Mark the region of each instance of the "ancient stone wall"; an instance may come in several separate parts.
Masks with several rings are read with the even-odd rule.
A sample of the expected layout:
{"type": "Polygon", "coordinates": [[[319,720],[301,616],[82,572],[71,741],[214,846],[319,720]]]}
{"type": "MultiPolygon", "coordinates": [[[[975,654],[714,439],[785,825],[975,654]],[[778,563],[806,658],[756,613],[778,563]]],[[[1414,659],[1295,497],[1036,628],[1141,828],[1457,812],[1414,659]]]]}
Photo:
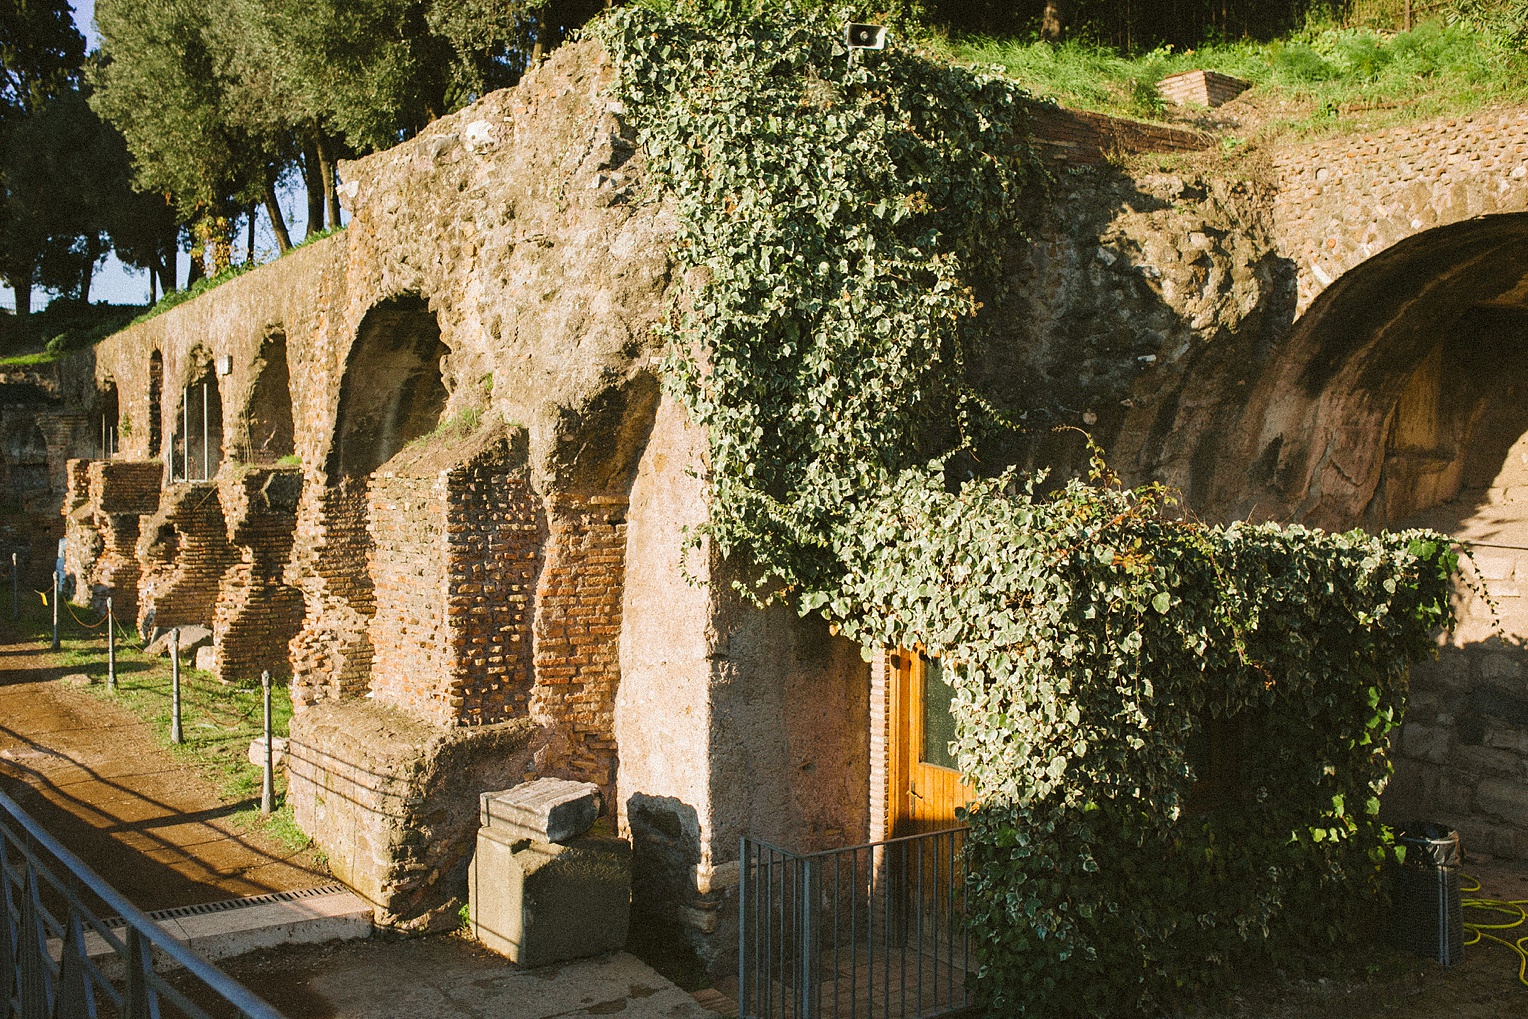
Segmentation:
{"type": "Polygon", "coordinates": [[[238,558],[231,548],[216,481],[174,484],[165,489],[158,511],[142,520],[137,556],[144,569],[138,585],[138,624],[140,632],[189,625],[212,626],[223,574],[238,558]]]}
{"type": "Polygon", "coordinates": [[[230,548],[239,558],[223,573],[213,612],[214,674],[220,681],[234,683],[257,681],[266,669],[279,678],[289,673],[287,646],[300,629],[303,609],[302,594],[282,581],[295,536],[296,514],[303,481],[300,468],[238,467],[222,471],[217,480],[230,548]]]}
{"type": "Polygon", "coordinates": [[[465,452],[437,439],[424,444],[414,456],[396,458],[378,473],[371,489],[372,573],[375,578],[377,606],[369,628],[376,661],[370,686],[377,701],[407,708],[441,725],[494,723],[526,715],[532,680],[531,636],[532,598],[545,530],[540,500],[528,485],[523,431],[514,446],[505,437],[478,437],[465,452]]]}

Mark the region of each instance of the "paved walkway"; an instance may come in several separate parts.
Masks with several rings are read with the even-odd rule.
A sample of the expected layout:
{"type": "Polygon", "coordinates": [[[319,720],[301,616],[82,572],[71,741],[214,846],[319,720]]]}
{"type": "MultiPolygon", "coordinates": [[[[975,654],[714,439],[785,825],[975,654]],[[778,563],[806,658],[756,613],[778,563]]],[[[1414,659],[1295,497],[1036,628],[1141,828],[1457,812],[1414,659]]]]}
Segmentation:
{"type": "Polygon", "coordinates": [[[508,1019],[568,1019],[597,1016],[619,1016],[625,1019],[709,1019],[714,1015],[632,955],[621,953],[526,971],[461,936],[434,936],[397,940],[375,937],[369,940],[274,949],[223,962],[224,969],[291,1019],[441,1019],[501,1017],[508,1019]]]}
{"type": "Polygon", "coordinates": [[[228,817],[245,807],[225,803],[196,767],[181,762],[157,744],[153,729],[125,708],[58,681],[79,666],[67,667],[60,657],[31,641],[0,643],[0,785],[52,833],[141,909],[154,910],[321,885],[333,880],[311,865],[309,853],[291,851],[254,832],[241,831],[228,817]]]}

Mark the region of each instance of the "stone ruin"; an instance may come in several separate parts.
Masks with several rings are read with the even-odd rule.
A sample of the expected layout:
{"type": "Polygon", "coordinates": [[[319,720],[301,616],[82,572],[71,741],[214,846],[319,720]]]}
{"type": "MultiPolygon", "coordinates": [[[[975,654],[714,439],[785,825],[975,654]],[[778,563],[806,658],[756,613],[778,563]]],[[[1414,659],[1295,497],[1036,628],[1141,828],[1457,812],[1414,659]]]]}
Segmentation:
{"type": "MultiPolygon", "coordinates": [[[[339,877],[373,903],[380,921],[409,928],[454,922],[478,825],[478,794],[546,776],[594,783],[633,850],[633,908],[679,926],[718,971],[732,965],[738,837],[748,834],[807,851],[888,836],[887,669],[810,619],[742,603],[732,592],[733,566],[687,536],[706,516],[704,437],[660,386],[652,327],[668,306],[672,208],[643,189],[643,156],[605,89],[612,72],[592,42],[566,46],[511,90],[495,93],[393,149],[341,167],[350,227],[112,337],[63,368],[47,437],[6,448],[8,477],[51,476],[77,595],[147,626],[195,622],[212,627],[217,678],[248,683],[263,667],[291,678],[290,802],[339,877]],[[117,438],[105,458],[91,441],[103,427],[117,438]]],[[[1458,826],[1478,852],[1528,857],[1528,695],[1517,571],[1528,546],[1528,420],[1515,369],[1528,347],[1528,113],[1507,109],[1358,136],[1280,143],[1230,162],[1192,133],[1037,106],[1035,140],[1055,173],[1037,227],[1011,245],[1009,297],[988,307],[997,339],[970,379],[997,403],[1091,430],[1129,481],[1166,480],[1205,519],[1272,518],[1340,528],[1425,522],[1496,547],[1476,560],[1480,585],[1503,605],[1501,635],[1473,594],[1437,662],[1417,670],[1387,815],[1425,814],[1458,826]]],[[[1076,434],[1039,428],[1002,451],[1005,461],[1074,470],[1085,455],[1076,434]]]]}

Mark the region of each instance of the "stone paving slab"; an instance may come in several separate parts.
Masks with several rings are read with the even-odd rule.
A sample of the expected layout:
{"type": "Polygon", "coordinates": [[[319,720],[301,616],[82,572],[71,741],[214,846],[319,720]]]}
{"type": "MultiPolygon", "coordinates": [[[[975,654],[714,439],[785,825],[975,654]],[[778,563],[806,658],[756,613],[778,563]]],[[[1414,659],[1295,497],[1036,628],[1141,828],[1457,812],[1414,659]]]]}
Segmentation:
{"type": "Polygon", "coordinates": [[[508,1019],[573,1019],[597,1016],[619,1016],[623,1019],[715,1019],[715,1014],[635,957],[622,952],[536,969],[521,969],[463,936],[450,935],[399,939],[384,938],[267,950],[222,963],[227,971],[291,1019],[443,1019],[501,1017],[508,1019]]]}

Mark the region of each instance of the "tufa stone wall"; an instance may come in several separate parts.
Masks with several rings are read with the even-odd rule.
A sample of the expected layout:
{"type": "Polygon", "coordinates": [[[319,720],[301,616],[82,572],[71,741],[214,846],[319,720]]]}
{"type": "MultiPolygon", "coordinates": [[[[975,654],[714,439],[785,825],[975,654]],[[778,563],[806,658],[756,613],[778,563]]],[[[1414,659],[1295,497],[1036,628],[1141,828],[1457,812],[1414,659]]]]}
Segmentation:
{"type": "Polygon", "coordinates": [[[453,928],[466,893],[467,871],[478,827],[478,793],[516,785],[529,767],[538,729],[527,720],[471,727],[446,728],[431,726],[399,708],[366,701],[321,702],[293,718],[288,747],[289,800],[294,806],[296,823],[326,849],[332,874],[374,905],[379,923],[415,929],[453,928]]]}

